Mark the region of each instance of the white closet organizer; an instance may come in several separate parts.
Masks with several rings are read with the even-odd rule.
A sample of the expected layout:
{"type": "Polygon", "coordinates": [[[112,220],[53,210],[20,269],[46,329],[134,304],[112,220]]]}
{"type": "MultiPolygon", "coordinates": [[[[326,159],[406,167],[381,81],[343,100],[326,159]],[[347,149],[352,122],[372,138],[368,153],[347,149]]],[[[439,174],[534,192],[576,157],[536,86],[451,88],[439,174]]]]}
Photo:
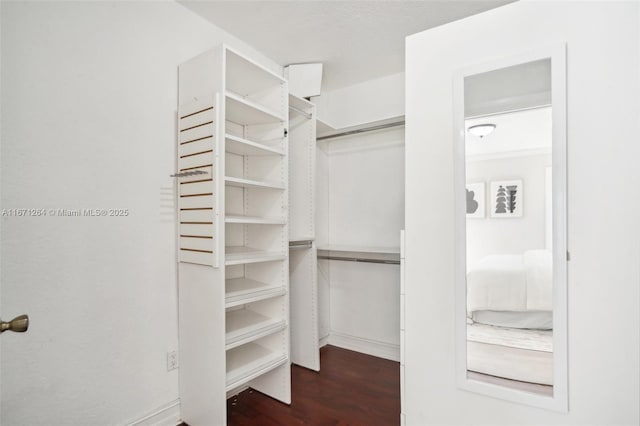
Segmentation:
{"type": "Polygon", "coordinates": [[[290,265],[291,329],[291,359],[293,363],[316,371],[320,370],[319,347],[317,276],[317,254],[315,244],[315,171],[316,145],[316,120],[315,105],[293,95],[289,95],[290,110],[289,115],[289,214],[290,265]]]}
{"type": "Polygon", "coordinates": [[[248,385],[287,404],[291,402],[289,328],[288,186],[288,86],[283,78],[224,44],[186,62],[179,67],[179,127],[178,170],[179,182],[179,273],[180,387],[183,420],[190,424],[226,424],[226,395],[248,385]]]}

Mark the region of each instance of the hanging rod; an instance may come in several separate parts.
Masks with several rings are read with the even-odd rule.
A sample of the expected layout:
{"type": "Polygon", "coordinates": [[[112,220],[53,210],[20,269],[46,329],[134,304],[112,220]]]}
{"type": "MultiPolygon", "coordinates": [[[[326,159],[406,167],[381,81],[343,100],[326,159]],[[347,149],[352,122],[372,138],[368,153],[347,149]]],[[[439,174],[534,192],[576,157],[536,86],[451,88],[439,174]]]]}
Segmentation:
{"type": "Polygon", "coordinates": [[[310,119],[312,118],[312,114],[305,111],[296,107],[289,105],[289,109],[298,113],[304,116],[305,118],[310,119]]]}
{"type": "Polygon", "coordinates": [[[353,135],[368,132],[375,131],[384,129],[396,127],[400,127],[405,125],[405,120],[400,120],[402,121],[393,122],[385,124],[377,125],[365,128],[347,131],[335,134],[325,136],[317,137],[316,140],[318,141],[336,138],[340,137],[353,135]]]}
{"type": "Polygon", "coordinates": [[[289,244],[289,249],[304,249],[311,248],[312,246],[312,240],[307,240],[303,241],[290,241],[289,244]]]}
{"type": "Polygon", "coordinates": [[[347,257],[333,256],[328,256],[320,255],[316,257],[319,259],[326,260],[349,261],[353,262],[370,263],[385,264],[400,265],[400,261],[396,260],[373,259],[367,258],[347,257]]]}

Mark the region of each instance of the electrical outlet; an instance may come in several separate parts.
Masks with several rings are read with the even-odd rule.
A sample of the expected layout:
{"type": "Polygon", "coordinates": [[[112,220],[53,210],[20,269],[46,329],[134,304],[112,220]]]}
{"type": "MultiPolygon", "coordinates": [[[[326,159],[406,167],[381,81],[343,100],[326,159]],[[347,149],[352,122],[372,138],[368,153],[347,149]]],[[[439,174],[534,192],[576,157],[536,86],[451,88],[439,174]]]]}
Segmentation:
{"type": "Polygon", "coordinates": [[[178,355],[177,351],[170,351],[168,352],[167,353],[167,371],[171,371],[178,368],[178,355]]]}

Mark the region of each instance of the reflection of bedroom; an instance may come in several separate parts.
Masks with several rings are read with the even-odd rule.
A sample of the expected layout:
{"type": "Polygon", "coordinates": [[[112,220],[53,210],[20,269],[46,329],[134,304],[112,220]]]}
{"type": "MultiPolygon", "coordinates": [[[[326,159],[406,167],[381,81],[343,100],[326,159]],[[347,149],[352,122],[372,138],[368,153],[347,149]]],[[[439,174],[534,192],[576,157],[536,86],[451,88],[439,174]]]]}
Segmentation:
{"type": "Polygon", "coordinates": [[[470,376],[533,392],[551,394],[553,381],[552,321],[551,192],[551,107],[541,107],[469,119],[464,123],[467,129],[474,125],[490,123],[496,126],[489,135],[479,137],[468,133],[466,139],[467,226],[466,232],[467,244],[467,366],[470,376]]]}

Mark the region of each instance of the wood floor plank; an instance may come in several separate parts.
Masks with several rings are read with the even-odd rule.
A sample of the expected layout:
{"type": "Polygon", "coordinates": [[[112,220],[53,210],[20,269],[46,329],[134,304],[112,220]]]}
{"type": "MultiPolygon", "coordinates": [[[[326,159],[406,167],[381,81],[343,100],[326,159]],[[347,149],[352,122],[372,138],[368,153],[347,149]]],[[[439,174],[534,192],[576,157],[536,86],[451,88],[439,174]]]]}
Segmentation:
{"type": "Polygon", "coordinates": [[[319,373],[296,366],[292,366],[292,405],[286,405],[251,389],[245,391],[227,401],[227,422],[228,426],[271,425],[322,425],[381,426],[398,425],[400,416],[400,396],[399,363],[331,346],[326,346],[321,349],[321,369],[319,373]]]}

